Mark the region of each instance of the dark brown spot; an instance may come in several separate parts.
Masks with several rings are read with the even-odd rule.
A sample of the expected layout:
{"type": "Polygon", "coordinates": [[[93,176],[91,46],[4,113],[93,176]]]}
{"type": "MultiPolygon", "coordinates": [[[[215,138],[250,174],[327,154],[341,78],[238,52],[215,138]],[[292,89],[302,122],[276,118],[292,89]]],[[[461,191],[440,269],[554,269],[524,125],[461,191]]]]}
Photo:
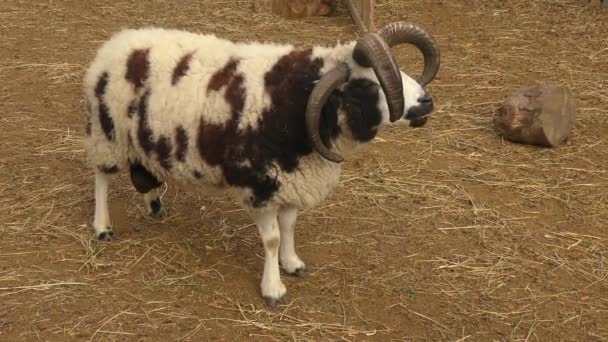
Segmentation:
{"type": "Polygon", "coordinates": [[[127,114],[129,118],[132,118],[135,113],[137,112],[139,104],[138,101],[138,99],[136,98],[131,101],[128,107],[128,109],[127,114]]]}
{"type": "Polygon", "coordinates": [[[147,193],[152,190],[161,186],[163,184],[158,179],[158,178],[151,173],[142,165],[139,162],[135,162],[130,165],[130,176],[132,183],[137,191],[140,193],[147,193]]]}
{"type": "Polygon", "coordinates": [[[149,61],[149,49],[134,50],[129,57],[127,63],[127,70],[125,78],[134,85],[136,89],[143,87],[143,84],[149,75],[150,64],[149,61]]]}
{"type": "Polygon", "coordinates": [[[236,72],[239,62],[239,60],[235,59],[231,59],[224,67],[213,75],[210,80],[208,84],[207,93],[214,91],[218,91],[224,86],[228,85],[233,78],[236,72]]]}
{"type": "Polygon", "coordinates": [[[109,75],[107,72],[103,72],[98,81],[95,89],[95,93],[99,106],[99,118],[102,129],[107,139],[113,141],[114,139],[114,124],[113,120],[110,115],[109,109],[104,100],[104,97],[108,83],[109,75]]]}
{"type": "Polygon", "coordinates": [[[193,174],[194,177],[198,179],[202,178],[202,176],[203,176],[201,172],[197,171],[194,171],[193,174]]]}
{"type": "Polygon", "coordinates": [[[237,75],[233,77],[228,86],[225,93],[225,97],[226,101],[230,104],[233,118],[240,116],[244,107],[245,97],[245,90],[243,86],[244,79],[242,75],[237,75]]]}
{"type": "Polygon", "coordinates": [[[168,137],[162,136],[161,135],[156,144],[156,151],[158,158],[160,164],[164,169],[169,170],[171,169],[172,165],[170,158],[171,158],[172,145],[168,137]]]}
{"type": "Polygon", "coordinates": [[[148,112],[148,100],[150,95],[150,91],[146,91],[143,95],[139,103],[138,112],[139,119],[137,135],[138,140],[141,147],[148,156],[154,148],[155,145],[153,141],[152,132],[148,124],[148,112]]]}
{"type": "Polygon", "coordinates": [[[176,85],[179,80],[186,75],[189,69],[189,64],[193,54],[189,52],[189,54],[184,55],[180,60],[173,71],[172,80],[172,85],[176,85]]]}
{"type": "Polygon", "coordinates": [[[138,112],[139,119],[137,133],[138,140],[141,147],[148,156],[153,152],[156,152],[160,165],[164,168],[168,170],[172,168],[171,156],[172,146],[170,139],[164,136],[160,136],[157,142],[155,140],[148,121],[148,109],[150,92],[148,89],[142,96],[139,103],[138,112]]]}
{"type": "Polygon", "coordinates": [[[176,128],[176,145],[177,143],[176,156],[177,160],[182,162],[185,161],[188,147],[188,138],[187,133],[183,127],[181,126],[180,126],[176,128]]]}
{"type": "Polygon", "coordinates": [[[105,165],[101,165],[97,167],[102,173],[109,174],[115,174],[119,172],[119,169],[117,165],[109,166],[105,165]]]}

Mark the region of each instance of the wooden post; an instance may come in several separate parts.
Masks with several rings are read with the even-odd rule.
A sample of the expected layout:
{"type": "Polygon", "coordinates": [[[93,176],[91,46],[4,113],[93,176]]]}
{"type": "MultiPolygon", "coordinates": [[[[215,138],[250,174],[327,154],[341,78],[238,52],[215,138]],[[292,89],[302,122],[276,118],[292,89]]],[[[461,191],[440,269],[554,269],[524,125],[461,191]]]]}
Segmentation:
{"type": "Polygon", "coordinates": [[[370,31],[375,31],[374,18],[374,0],[352,0],[355,6],[358,10],[363,22],[367,26],[370,31]]]}
{"type": "Polygon", "coordinates": [[[337,0],[253,0],[253,8],[256,13],[270,13],[289,18],[301,18],[313,16],[331,16],[335,11],[337,0]]]}

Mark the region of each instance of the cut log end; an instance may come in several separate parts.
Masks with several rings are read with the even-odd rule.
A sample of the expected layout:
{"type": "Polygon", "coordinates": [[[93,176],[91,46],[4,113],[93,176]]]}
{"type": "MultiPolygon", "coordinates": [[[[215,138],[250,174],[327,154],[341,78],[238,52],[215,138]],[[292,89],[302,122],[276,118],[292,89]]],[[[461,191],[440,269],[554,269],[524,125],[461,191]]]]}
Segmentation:
{"type": "Polygon", "coordinates": [[[493,120],[496,131],[509,141],[545,147],[557,147],[569,138],[574,127],[576,110],[574,97],[571,91],[564,87],[556,85],[544,85],[525,88],[520,90],[508,98],[504,102],[497,110],[493,120]]]}

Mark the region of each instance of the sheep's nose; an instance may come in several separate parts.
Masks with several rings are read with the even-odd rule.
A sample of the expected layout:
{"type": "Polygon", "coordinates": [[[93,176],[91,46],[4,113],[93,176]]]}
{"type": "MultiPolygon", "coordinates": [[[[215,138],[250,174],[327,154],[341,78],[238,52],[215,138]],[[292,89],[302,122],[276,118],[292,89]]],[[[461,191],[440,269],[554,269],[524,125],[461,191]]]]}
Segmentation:
{"type": "Polygon", "coordinates": [[[433,100],[431,96],[427,94],[424,95],[418,99],[418,101],[421,105],[426,106],[432,106],[433,102],[433,100]]]}
{"type": "Polygon", "coordinates": [[[427,93],[425,94],[417,100],[422,103],[428,103],[433,101],[431,96],[427,93]]]}
{"type": "Polygon", "coordinates": [[[433,111],[434,107],[432,97],[427,94],[425,94],[418,99],[418,104],[415,106],[409,109],[406,115],[406,119],[411,120],[416,120],[422,118],[426,116],[433,111]]]}
{"type": "Polygon", "coordinates": [[[434,109],[433,100],[431,96],[427,94],[424,95],[418,99],[419,104],[419,108],[418,113],[424,115],[431,113],[434,109]]]}

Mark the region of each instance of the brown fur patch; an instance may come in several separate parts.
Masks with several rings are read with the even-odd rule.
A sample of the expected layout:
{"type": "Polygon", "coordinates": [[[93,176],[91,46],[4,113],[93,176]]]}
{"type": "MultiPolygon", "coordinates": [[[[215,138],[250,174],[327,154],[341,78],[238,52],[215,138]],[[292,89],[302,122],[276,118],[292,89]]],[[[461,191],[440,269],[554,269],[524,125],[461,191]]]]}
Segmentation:
{"type": "Polygon", "coordinates": [[[178,161],[184,162],[186,158],[186,155],[188,147],[188,136],[186,130],[181,126],[180,126],[176,128],[176,145],[177,143],[176,157],[178,161]]]}
{"type": "Polygon", "coordinates": [[[149,60],[149,49],[143,49],[141,50],[134,50],[129,57],[127,63],[127,71],[125,76],[126,80],[130,82],[134,85],[136,89],[143,87],[144,82],[148,78],[149,74],[150,65],[149,60]]]}
{"type": "Polygon", "coordinates": [[[128,107],[127,114],[129,118],[132,118],[135,113],[137,112],[139,104],[138,101],[138,99],[133,99],[130,103],[128,107]]]}
{"type": "Polygon", "coordinates": [[[239,59],[230,59],[226,65],[220,70],[213,75],[208,83],[207,92],[208,93],[212,91],[218,91],[224,86],[228,85],[234,77],[239,63],[239,59]]]}
{"type": "Polygon", "coordinates": [[[194,171],[193,174],[194,177],[198,179],[202,178],[202,176],[203,176],[201,172],[197,171],[194,171]]]}
{"type": "Polygon", "coordinates": [[[160,165],[164,168],[168,170],[172,168],[171,157],[172,145],[170,139],[164,136],[159,137],[158,141],[155,141],[152,130],[150,129],[148,121],[148,102],[150,94],[149,90],[143,94],[139,104],[138,110],[139,122],[138,121],[137,137],[140,145],[146,154],[147,155],[154,151],[157,154],[160,165]]]}
{"type": "Polygon", "coordinates": [[[153,141],[152,132],[149,126],[147,120],[148,112],[148,99],[150,95],[150,91],[146,91],[142,96],[139,103],[138,112],[139,120],[137,134],[137,138],[141,147],[148,156],[153,149],[155,145],[153,141]]]}
{"type": "Polygon", "coordinates": [[[172,85],[176,85],[179,80],[186,75],[189,69],[189,64],[192,57],[193,53],[189,53],[189,54],[184,55],[180,60],[176,66],[173,71],[172,78],[172,85]]]}
{"type": "Polygon", "coordinates": [[[109,76],[108,72],[104,72],[100,77],[97,83],[95,90],[95,95],[97,99],[99,107],[99,118],[102,129],[104,133],[108,140],[113,141],[114,139],[114,124],[113,120],[110,115],[109,109],[104,101],[104,97],[109,80],[109,76]]]}
{"type": "Polygon", "coordinates": [[[170,139],[164,136],[160,136],[156,144],[156,151],[160,165],[167,170],[170,170],[172,166],[171,159],[172,143],[171,145],[170,139]]]}

